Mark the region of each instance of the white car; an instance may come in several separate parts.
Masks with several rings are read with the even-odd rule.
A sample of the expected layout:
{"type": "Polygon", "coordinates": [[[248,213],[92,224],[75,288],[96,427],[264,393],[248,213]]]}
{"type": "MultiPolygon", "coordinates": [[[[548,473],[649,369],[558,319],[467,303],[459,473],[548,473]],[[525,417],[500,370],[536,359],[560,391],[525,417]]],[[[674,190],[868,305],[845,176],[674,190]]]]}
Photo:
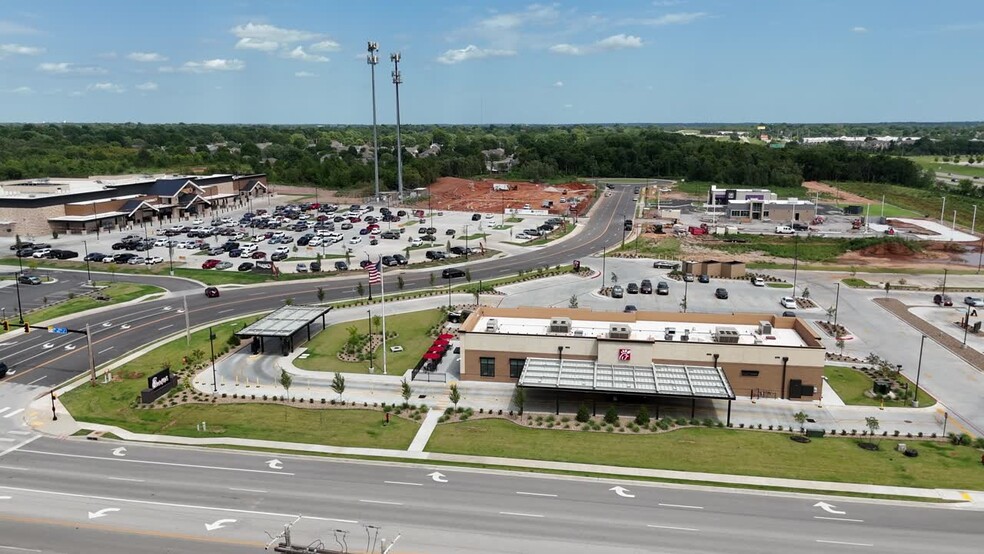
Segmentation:
{"type": "Polygon", "coordinates": [[[490,220],[494,219],[494,214],[489,213],[484,215],[485,219],[490,220]]]}
{"type": "Polygon", "coordinates": [[[130,265],[138,265],[145,264],[146,260],[144,257],[140,256],[136,256],[136,257],[130,259],[127,263],[130,265]]]}
{"type": "Polygon", "coordinates": [[[362,241],[362,237],[360,236],[354,236],[349,240],[349,244],[360,244],[362,241]]]}
{"type": "Polygon", "coordinates": [[[32,255],[35,258],[42,258],[47,257],[47,256],[50,252],[51,248],[41,248],[43,249],[35,250],[32,255]]]}
{"type": "Polygon", "coordinates": [[[763,287],[765,286],[765,282],[763,278],[759,277],[755,277],[752,281],[752,284],[757,287],[763,287]]]}
{"type": "Polygon", "coordinates": [[[154,242],[154,246],[157,247],[167,247],[171,241],[170,240],[165,238],[166,239],[159,239],[154,242]]]}
{"type": "Polygon", "coordinates": [[[782,307],[789,309],[793,309],[797,308],[796,302],[794,298],[789,296],[785,296],[780,299],[780,303],[782,307]]]}
{"type": "Polygon", "coordinates": [[[318,237],[314,237],[309,240],[308,245],[309,246],[314,247],[321,246],[323,242],[322,238],[318,237]]]}
{"type": "Polygon", "coordinates": [[[422,246],[423,242],[420,238],[416,237],[411,237],[409,242],[412,247],[422,246]]]}
{"type": "Polygon", "coordinates": [[[374,228],[368,233],[373,236],[377,236],[381,234],[382,233],[381,229],[377,228],[374,228]]]}
{"type": "Polygon", "coordinates": [[[192,221],[192,225],[199,225],[199,226],[204,224],[204,220],[202,219],[196,219],[192,221]]]}
{"type": "Polygon", "coordinates": [[[795,233],[794,229],[790,226],[786,225],[779,225],[775,227],[775,234],[793,234],[795,233]]]}
{"type": "Polygon", "coordinates": [[[290,252],[290,247],[285,246],[281,246],[276,248],[274,252],[276,253],[280,253],[289,254],[290,252]]]}
{"type": "Polygon", "coordinates": [[[163,262],[163,258],[159,256],[153,256],[145,258],[144,263],[148,265],[158,264],[163,262]]]}
{"type": "Polygon", "coordinates": [[[532,237],[530,237],[524,233],[517,233],[513,238],[517,240],[528,240],[532,237]]]}

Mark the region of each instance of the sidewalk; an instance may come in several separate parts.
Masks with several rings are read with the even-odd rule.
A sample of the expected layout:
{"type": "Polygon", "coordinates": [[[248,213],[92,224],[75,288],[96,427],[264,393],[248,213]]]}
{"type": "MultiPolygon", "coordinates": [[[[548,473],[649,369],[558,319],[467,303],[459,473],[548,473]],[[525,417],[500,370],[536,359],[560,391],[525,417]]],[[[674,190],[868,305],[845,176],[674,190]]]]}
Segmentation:
{"type": "MultiPolygon", "coordinates": [[[[657,479],[715,483],[728,485],[789,488],[820,492],[844,492],[862,494],[890,495],[961,502],[952,508],[984,510],[984,491],[969,491],[949,489],[932,489],[801,480],[735,475],[701,473],[534,460],[432,453],[415,450],[418,439],[414,440],[409,451],[365,448],[353,448],[224,437],[218,438],[197,438],[133,433],[113,426],[87,423],[79,424],[60,409],[58,422],[51,422],[49,399],[43,396],[30,405],[27,419],[37,431],[66,438],[80,429],[108,432],[128,441],[193,446],[209,446],[222,445],[258,449],[286,450],[301,453],[310,453],[390,458],[421,462],[428,461],[489,466],[507,469],[520,468],[534,470],[586,473],[606,476],[610,479],[619,477],[657,479]]],[[[428,419],[434,414],[440,414],[436,410],[428,413],[428,419]]]]}

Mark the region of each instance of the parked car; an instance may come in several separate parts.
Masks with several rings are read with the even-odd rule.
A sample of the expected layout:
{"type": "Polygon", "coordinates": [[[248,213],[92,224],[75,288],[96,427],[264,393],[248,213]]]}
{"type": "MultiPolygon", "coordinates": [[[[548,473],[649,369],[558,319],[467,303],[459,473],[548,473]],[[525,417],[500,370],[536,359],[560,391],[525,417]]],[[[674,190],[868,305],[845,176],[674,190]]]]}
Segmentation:
{"type": "Polygon", "coordinates": [[[794,311],[790,311],[786,310],[788,311],[783,311],[782,314],[783,317],[796,317],[796,315],[794,311]]]}
{"type": "Polygon", "coordinates": [[[973,307],[984,307],[984,298],[968,296],[964,298],[964,304],[973,307]]]}
{"type": "Polygon", "coordinates": [[[632,282],[627,285],[626,289],[627,293],[632,294],[638,294],[640,289],[639,288],[639,287],[636,283],[632,282]]]}
{"type": "Polygon", "coordinates": [[[432,250],[428,250],[425,254],[425,258],[432,260],[438,260],[446,258],[444,252],[432,250]]]}
{"type": "Polygon", "coordinates": [[[335,269],[338,271],[347,271],[348,269],[348,265],[346,262],[342,261],[336,261],[334,264],[335,269]]]}
{"type": "Polygon", "coordinates": [[[394,260],[396,261],[398,265],[407,265],[408,263],[408,259],[404,256],[401,254],[397,254],[393,255],[394,260]]]}
{"type": "Polygon", "coordinates": [[[665,281],[661,281],[657,284],[656,293],[658,295],[669,295],[669,288],[668,283],[664,282],[665,281]]]}
{"type": "Polygon", "coordinates": [[[217,288],[213,286],[205,287],[205,296],[209,298],[215,298],[220,296],[220,292],[217,288]]]}
{"type": "Polygon", "coordinates": [[[457,233],[456,232],[454,229],[447,229],[445,233],[445,235],[449,236],[453,236],[457,233]]]}
{"type": "Polygon", "coordinates": [[[624,294],[624,289],[619,285],[614,285],[611,289],[611,294],[612,298],[622,298],[624,294]]]}
{"type": "Polygon", "coordinates": [[[270,257],[270,261],[275,262],[285,260],[288,258],[288,253],[284,252],[274,252],[270,257]]]}
{"type": "Polygon", "coordinates": [[[223,270],[231,268],[234,265],[230,262],[226,261],[222,261],[214,267],[217,270],[223,270]]]}
{"type": "Polygon", "coordinates": [[[477,221],[481,220],[482,217],[481,214],[475,213],[473,215],[472,213],[471,220],[473,221],[477,221]]]}
{"type": "Polygon", "coordinates": [[[83,259],[83,261],[101,261],[105,254],[99,253],[97,252],[93,252],[86,255],[83,259]]]}
{"type": "Polygon", "coordinates": [[[159,256],[147,256],[144,261],[145,265],[151,265],[161,263],[163,263],[163,258],[159,256]]]}
{"type": "Polygon", "coordinates": [[[252,270],[254,266],[254,264],[250,262],[242,262],[237,268],[238,271],[243,272],[252,270]]]}
{"type": "Polygon", "coordinates": [[[266,252],[261,251],[257,251],[253,253],[249,256],[253,259],[265,259],[267,255],[266,252]]]}
{"type": "Polygon", "coordinates": [[[789,296],[785,296],[780,298],[780,305],[785,308],[789,309],[793,309],[797,308],[796,302],[794,298],[789,296]]]}
{"type": "Polygon", "coordinates": [[[698,278],[698,282],[703,283],[709,283],[710,279],[709,280],[709,275],[705,274],[701,274],[698,278]]]}
{"type": "Polygon", "coordinates": [[[309,263],[309,268],[311,272],[319,272],[322,270],[321,263],[322,262],[316,261],[309,263]]]}
{"type": "Polygon", "coordinates": [[[391,256],[387,255],[382,257],[381,261],[382,265],[387,266],[393,266],[397,265],[397,263],[395,259],[391,256]]]}
{"type": "Polygon", "coordinates": [[[629,304],[627,305],[626,305],[624,309],[624,313],[634,313],[638,311],[637,307],[635,305],[629,304]]]}
{"type": "Polygon", "coordinates": [[[217,259],[206,259],[202,264],[202,269],[212,269],[216,267],[221,261],[217,259]]]}
{"type": "Polygon", "coordinates": [[[949,295],[941,294],[935,294],[933,300],[934,303],[940,306],[951,306],[953,305],[951,297],[949,295]]]}
{"type": "Polygon", "coordinates": [[[763,278],[761,277],[753,277],[752,282],[753,286],[759,287],[763,287],[765,286],[765,282],[763,278]]]}
{"type": "Polygon", "coordinates": [[[679,264],[675,262],[661,260],[657,260],[653,262],[653,268],[660,269],[672,269],[676,268],[679,264]]]}
{"type": "Polygon", "coordinates": [[[298,263],[296,266],[295,271],[299,273],[307,272],[308,270],[307,265],[304,263],[298,263]]]}
{"type": "Polygon", "coordinates": [[[728,297],[728,291],[724,288],[717,288],[715,292],[715,294],[716,298],[721,299],[727,299],[728,297]]]}
{"type": "Polygon", "coordinates": [[[640,294],[653,294],[653,287],[651,281],[648,279],[643,279],[640,284],[639,289],[640,294]]]}
{"type": "Polygon", "coordinates": [[[40,285],[43,283],[39,277],[31,275],[21,275],[18,277],[18,281],[20,284],[33,285],[40,285]]]}
{"type": "Polygon", "coordinates": [[[694,275],[691,273],[685,273],[683,276],[683,281],[688,282],[694,282],[694,275]]]}
{"type": "Polygon", "coordinates": [[[348,242],[353,245],[358,244],[359,244],[363,241],[361,236],[353,236],[348,242]]]}

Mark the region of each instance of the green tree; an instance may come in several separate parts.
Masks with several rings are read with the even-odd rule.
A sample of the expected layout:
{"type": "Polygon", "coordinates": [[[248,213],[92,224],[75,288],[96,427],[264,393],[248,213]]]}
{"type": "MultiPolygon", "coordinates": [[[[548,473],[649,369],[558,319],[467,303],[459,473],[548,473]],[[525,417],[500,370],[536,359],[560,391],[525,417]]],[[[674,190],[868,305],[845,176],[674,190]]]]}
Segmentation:
{"type": "Polygon", "coordinates": [[[397,285],[399,290],[403,290],[405,287],[405,281],[403,276],[398,274],[397,279],[397,285]]]}
{"type": "Polygon", "coordinates": [[[454,406],[455,410],[457,410],[457,406],[461,399],[461,395],[459,391],[458,387],[456,383],[452,383],[450,386],[449,399],[454,406]]]}
{"type": "Polygon", "coordinates": [[[617,409],[614,405],[610,405],[606,412],[604,416],[604,421],[609,424],[613,425],[619,421],[619,417],[617,409]]]}
{"type": "Polygon", "coordinates": [[[640,407],[635,418],[635,423],[640,426],[644,426],[648,425],[651,419],[650,415],[646,406],[644,405],[640,407]]]}
{"type": "Polygon", "coordinates": [[[837,337],[835,344],[839,350],[841,355],[843,355],[843,351],[846,344],[843,338],[839,337],[837,337]]]}
{"type": "Polygon", "coordinates": [[[325,292],[323,288],[318,286],[316,294],[319,302],[319,303],[324,301],[325,297],[325,292]]]}
{"type": "MultiPolygon", "coordinates": [[[[880,424],[877,418],[872,416],[868,416],[870,417],[865,417],[865,423],[869,430],[869,434],[871,439],[873,439],[875,432],[880,428],[880,424]]],[[[873,440],[870,440],[871,443],[874,444],[873,440]]]]}
{"type": "Polygon", "coordinates": [[[612,271],[611,276],[611,283],[614,285],[618,283],[618,277],[616,273],[612,271]]]}
{"type": "Polygon", "coordinates": [[[355,289],[358,296],[364,296],[366,291],[365,287],[361,281],[359,282],[358,282],[355,289]]]}
{"type": "Polygon", "coordinates": [[[518,415],[522,416],[524,412],[525,405],[526,399],[526,392],[524,388],[516,385],[513,395],[513,401],[516,406],[518,413],[518,415]]]}
{"type": "Polygon", "coordinates": [[[382,320],[381,316],[377,314],[372,316],[372,322],[374,326],[376,329],[381,331],[382,320]]]}
{"type": "Polygon", "coordinates": [[[285,299],[284,298],[284,303],[286,306],[290,306],[294,304],[294,299],[293,297],[289,297],[285,299]]]}
{"type": "Polygon", "coordinates": [[[341,399],[346,387],[345,377],[340,373],[336,372],[332,381],[331,386],[332,390],[338,395],[339,401],[341,399]]]}
{"type": "Polygon", "coordinates": [[[579,305],[577,294],[573,293],[569,299],[569,308],[578,308],[578,303],[579,305]]]}
{"type": "Polygon", "coordinates": [[[581,404],[578,409],[575,420],[579,422],[584,423],[588,422],[590,418],[590,413],[586,405],[581,404]]]}
{"type": "Polygon", "coordinates": [[[808,418],[807,414],[801,410],[793,416],[795,421],[799,424],[802,432],[805,423],[808,418]]]}
{"type": "Polygon", "coordinates": [[[404,400],[404,406],[406,407],[412,395],[412,389],[409,383],[404,378],[401,382],[401,395],[404,400]]]}
{"type": "Polygon", "coordinates": [[[471,282],[472,278],[470,268],[467,268],[466,266],[465,273],[465,277],[467,282],[471,282]]]}
{"type": "Polygon", "coordinates": [[[429,276],[430,285],[432,288],[435,284],[436,278],[435,280],[435,275],[432,271],[429,276]]]}
{"type": "Polygon", "coordinates": [[[285,370],[281,368],[281,373],[279,381],[281,386],[285,389],[285,411],[284,413],[285,421],[287,420],[287,416],[286,403],[289,399],[289,391],[292,385],[293,380],[291,374],[285,370]]]}

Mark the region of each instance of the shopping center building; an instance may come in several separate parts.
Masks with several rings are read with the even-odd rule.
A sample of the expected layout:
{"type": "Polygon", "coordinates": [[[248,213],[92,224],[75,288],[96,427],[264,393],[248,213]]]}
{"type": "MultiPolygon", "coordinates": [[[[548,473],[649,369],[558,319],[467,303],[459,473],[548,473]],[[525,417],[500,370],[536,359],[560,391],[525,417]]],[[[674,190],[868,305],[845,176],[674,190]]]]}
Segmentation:
{"type": "Polygon", "coordinates": [[[480,307],[465,320],[459,332],[462,348],[460,379],[474,381],[514,382],[523,387],[571,392],[577,391],[665,397],[728,399],[739,397],[818,400],[822,395],[825,349],[816,333],[800,318],[748,313],[724,314],[650,312],[623,313],[561,308],[508,308],[480,307]]]}

